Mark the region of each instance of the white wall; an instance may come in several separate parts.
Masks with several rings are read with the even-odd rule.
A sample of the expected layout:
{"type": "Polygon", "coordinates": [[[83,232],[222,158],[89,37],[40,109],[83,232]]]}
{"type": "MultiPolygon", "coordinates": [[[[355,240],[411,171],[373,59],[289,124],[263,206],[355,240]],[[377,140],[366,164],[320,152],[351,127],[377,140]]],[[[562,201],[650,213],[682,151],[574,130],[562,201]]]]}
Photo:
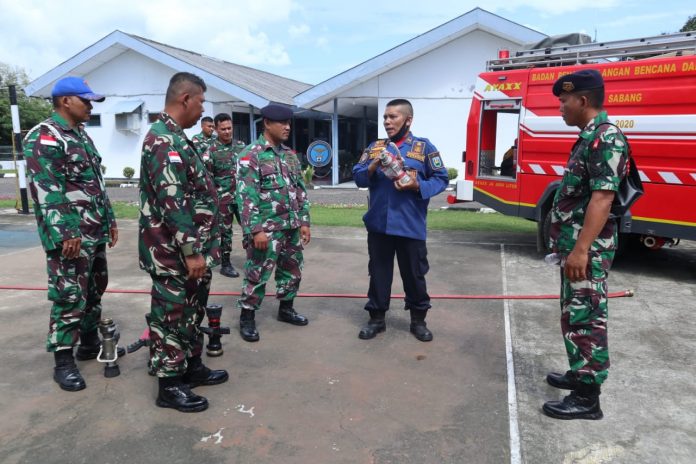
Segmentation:
{"type": "MultiPolygon", "coordinates": [[[[148,113],[158,113],[163,110],[166,89],[171,76],[177,71],[131,50],[128,50],[85,76],[91,88],[96,92],[108,95],[103,103],[95,103],[92,113],[101,115],[101,127],[87,127],[87,132],[93,139],[107,169],[106,177],[123,177],[123,168],[127,166],[134,168],[136,172],[135,177],[139,176],[142,142],[149,128],[148,113]],[[144,101],[140,130],[135,133],[115,129],[115,115],[113,109],[118,102],[126,100],[140,100],[144,101]]],[[[206,93],[206,99],[204,116],[215,117],[213,101],[230,101],[229,96],[209,87],[206,93]]],[[[198,124],[192,128],[184,131],[190,137],[201,131],[198,124]]]]}
{"type": "MultiPolygon", "coordinates": [[[[414,106],[414,118],[412,129],[414,135],[427,138],[439,149],[446,167],[455,167],[459,173],[459,178],[463,178],[464,172],[462,153],[466,147],[466,126],[477,75],[485,71],[485,61],[497,58],[498,49],[503,48],[518,49],[519,45],[483,31],[476,30],[413,60],[389,71],[373,79],[378,89],[378,114],[380,119],[389,100],[396,98],[407,98],[414,106]]],[[[379,130],[380,137],[387,136],[381,124],[379,130]]]]}

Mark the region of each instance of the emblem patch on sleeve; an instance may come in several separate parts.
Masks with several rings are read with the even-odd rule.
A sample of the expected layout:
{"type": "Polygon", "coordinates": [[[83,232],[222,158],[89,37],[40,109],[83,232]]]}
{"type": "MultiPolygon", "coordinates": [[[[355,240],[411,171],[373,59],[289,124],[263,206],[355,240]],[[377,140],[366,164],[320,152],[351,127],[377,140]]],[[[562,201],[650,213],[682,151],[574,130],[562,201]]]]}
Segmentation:
{"type": "Polygon", "coordinates": [[[358,163],[361,164],[365,163],[369,158],[369,153],[366,149],[366,151],[364,151],[358,163]]]}
{"type": "Polygon", "coordinates": [[[168,156],[171,163],[182,163],[182,161],[179,153],[175,151],[170,151],[169,153],[168,151],[168,156]]]}
{"type": "Polygon", "coordinates": [[[444,164],[440,155],[439,152],[435,152],[428,155],[431,167],[434,170],[439,170],[444,169],[444,164]]]}
{"type": "Polygon", "coordinates": [[[40,143],[40,144],[55,147],[59,146],[58,145],[56,138],[55,138],[50,135],[40,135],[39,139],[40,143]]]}

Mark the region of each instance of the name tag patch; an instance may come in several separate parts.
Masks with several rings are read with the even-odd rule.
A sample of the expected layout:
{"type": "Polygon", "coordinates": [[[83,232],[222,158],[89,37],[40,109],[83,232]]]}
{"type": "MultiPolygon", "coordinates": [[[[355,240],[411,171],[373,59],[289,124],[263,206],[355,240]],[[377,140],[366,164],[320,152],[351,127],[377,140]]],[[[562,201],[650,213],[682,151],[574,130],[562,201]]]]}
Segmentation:
{"type": "Polygon", "coordinates": [[[406,155],[407,158],[411,158],[417,160],[421,162],[424,162],[425,156],[416,152],[408,152],[406,155]]]}

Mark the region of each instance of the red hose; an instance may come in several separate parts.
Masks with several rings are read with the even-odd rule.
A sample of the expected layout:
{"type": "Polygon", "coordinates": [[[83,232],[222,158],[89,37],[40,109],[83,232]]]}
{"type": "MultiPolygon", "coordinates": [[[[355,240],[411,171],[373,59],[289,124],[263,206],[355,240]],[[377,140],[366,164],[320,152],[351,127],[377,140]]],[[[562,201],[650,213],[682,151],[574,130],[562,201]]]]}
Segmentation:
{"type": "MultiPolygon", "coordinates": [[[[501,299],[518,300],[527,300],[558,299],[559,295],[550,294],[538,295],[478,295],[437,294],[429,296],[431,299],[442,300],[497,300],[501,299]]],[[[301,298],[330,298],[353,299],[366,299],[367,295],[361,294],[339,293],[299,293],[297,296],[301,298]]],[[[39,287],[12,285],[0,285],[0,290],[31,291],[47,291],[47,287],[39,287]]],[[[107,289],[105,293],[130,294],[150,294],[150,290],[124,289],[107,289]]],[[[608,298],[614,298],[630,297],[634,296],[633,290],[628,289],[618,292],[609,293],[608,298]]],[[[240,292],[214,292],[210,291],[210,296],[240,296],[240,292]]],[[[391,298],[398,299],[403,298],[404,294],[392,294],[391,298]]]]}

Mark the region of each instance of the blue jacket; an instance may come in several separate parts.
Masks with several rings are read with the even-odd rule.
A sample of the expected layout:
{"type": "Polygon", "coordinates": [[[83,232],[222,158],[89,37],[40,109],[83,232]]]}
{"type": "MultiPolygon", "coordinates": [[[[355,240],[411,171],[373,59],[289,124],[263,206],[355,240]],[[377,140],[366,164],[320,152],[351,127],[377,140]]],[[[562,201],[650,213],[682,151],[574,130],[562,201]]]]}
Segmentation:
{"type": "Polygon", "coordinates": [[[420,191],[399,191],[387,177],[378,168],[370,178],[367,167],[385,146],[385,140],[374,141],[364,152],[359,162],[353,168],[353,176],[358,187],[368,187],[370,192],[369,209],[363,218],[367,231],[422,240],[426,240],[426,218],[429,199],[445,190],[448,184],[447,170],[438,151],[428,139],[415,137],[410,131],[398,146],[406,169],[415,169],[418,173],[420,191]]]}

